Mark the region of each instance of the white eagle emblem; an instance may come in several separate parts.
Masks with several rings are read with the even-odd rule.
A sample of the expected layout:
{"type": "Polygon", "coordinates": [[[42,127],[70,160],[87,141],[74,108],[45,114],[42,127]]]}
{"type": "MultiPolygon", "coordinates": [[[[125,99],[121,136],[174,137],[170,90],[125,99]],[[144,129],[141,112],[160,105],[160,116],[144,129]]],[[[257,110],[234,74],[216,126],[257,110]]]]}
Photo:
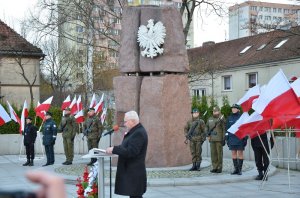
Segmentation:
{"type": "Polygon", "coordinates": [[[148,57],[152,58],[157,56],[158,54],[162,54],[164,50],[165,49],[159,47],[164,43],[164,39],[166,35],[166,29],[163,24],[163,23],[159,21],[154,26],[154,20],[150,19],[147,26],[143,25],[140,26],[138,32],[138,37],[137,41],[139,42],[139,46],[146,49],[141,52],[142,57],[148,57]]]}

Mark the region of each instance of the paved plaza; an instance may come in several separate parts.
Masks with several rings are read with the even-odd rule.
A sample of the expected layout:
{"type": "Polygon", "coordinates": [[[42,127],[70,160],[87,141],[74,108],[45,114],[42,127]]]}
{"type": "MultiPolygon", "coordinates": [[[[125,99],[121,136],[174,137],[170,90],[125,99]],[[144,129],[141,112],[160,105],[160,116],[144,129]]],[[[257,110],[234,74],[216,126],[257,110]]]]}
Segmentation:
{"type": "MultiPolygon", "coordinates": [[[[244,165],[244,170],[243,175],[239,176],[235,175],[230,175],[232,161],[228,159],[224,159],[224,170],[222,174],[209,173],[210,167],[209,159],[204,159],[200,172],[191,172],[186,170],[191,166],[176,167],[172,168],[154,168],[148,169],[148,189],[144,196],[146,198],[195,198],[226,197],[282,197],[300,197],[300,171],[290,171],[288,176],[288,171],[284,169],[271,168],[268,181],[262,186],[261,181],[255,181],[254,178],[257,174],[254,162],[246,161],[244,165]]],[[[43,170],[51,172],[65,178],[68,197],[76,197],[76,187],[75,185],[77,176],[82,176],[83,169],[88,161],[77,154],[72,165],[66,167],[61,164],[65,159],[64,155],[56,155],[56,161],[53,166],[41,167],[45,162],[44,158],[35,160],[35,166],[31,167],[23,167],[24,159],[19,159],[19,155],[4,155],[0,157],[0,188],[8,190],[27,190],[31,191],[37,189],[38,185],[33,184],[26,180],[24,173],[31,170],[43,170]]],[[[105,165],[106,184],[105,193],[106,197],[110,197],[109,180],[109,162],[106,160],[105,165]]],[[[120,198],[125,197],[112,194],[112,198],[120,198]]],[[[114,179],[115,168],[113,168],[112,174],[114,179]]]]}

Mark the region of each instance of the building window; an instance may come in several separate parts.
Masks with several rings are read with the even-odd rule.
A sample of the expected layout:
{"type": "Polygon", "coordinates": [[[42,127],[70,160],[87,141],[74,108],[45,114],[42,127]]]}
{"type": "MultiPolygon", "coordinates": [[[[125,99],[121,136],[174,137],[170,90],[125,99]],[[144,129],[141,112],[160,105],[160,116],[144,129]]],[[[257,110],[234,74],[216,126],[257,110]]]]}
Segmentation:
{"type": "Polygon", "coordinates": [[[251,10],[256,11],[257,11],[257,6],[251,6],[251,10]]]}
{"type": "Polygon", "coordinates": [[[241,54],[243,54],[253,46],[248,46],[244,48],[240,53],[241,54]]]}
{"type": "Polygon", "coordinates": [[[202,88],[198,89],[193,89],[193,96],[196,97],[201,97],[206,96],[206,89],[205,88],[202,88]]]}
{"type": "Polygon", "coordinates": [[[78,43],[83,43],[83,38],[78,37],[77,40],[78,43]]]}
{"type": "Polygon", "coordinates": [[[276,13],[277,12],[277,8],[273,8],[273,12],[276,13]]]}
{"type": "Polygon", "coordinates": [[[83,26],[77,25],[76,27],[76,31],[79,32],[83,32],[83,26]]]}
{"type": "Polygon", "coordinates": [[[232,76],[225,76],[221,77],[223,78],[223,91],[228,91],[232,90],[232,76]]]}
{"type": "Polygon", "coordinates": [[[249,73],[248,75],[247,73],[248,79],[248,88],[251,88],[257,85],[257,73],[249,73]]]}
{"type": "Polygon", "coordinates": [[[289,9],[284,9],[284,14],[288,14],[289,13],[289,9]]]}
{"type": "Polygon", "coordinates": [[[268,20],[266,21],[271,20],[271,16],[265,16],[265,20],[268,20]]]}
{"type": "Polygon", "coordinates": [[[278,8],[278,13],[281,13],[282,12],[282,8],[278,8]]]}
{"type": "Polygon", "coordinates": [[[284,39],[286,40],[283,40],[274,47],[274,49],[278,49],[279,48],[288,41],[288,39],[284,39]]]}
{"type": "Polygon", "coordinates": [[[264,10],[266,12],[271,12],[271,8],[269,7],[265,7],[264,10]]]}
{"type": "Polygon", "coordinates": [[[258,49],[257,47],[257,51],[259,51],[266,47],[266,44],[262,44],[258,49]]]}
{"type": "Polygon", "coordinates": [[[259,7],[259,11],[263,11],[263,7],[259,7]]]}

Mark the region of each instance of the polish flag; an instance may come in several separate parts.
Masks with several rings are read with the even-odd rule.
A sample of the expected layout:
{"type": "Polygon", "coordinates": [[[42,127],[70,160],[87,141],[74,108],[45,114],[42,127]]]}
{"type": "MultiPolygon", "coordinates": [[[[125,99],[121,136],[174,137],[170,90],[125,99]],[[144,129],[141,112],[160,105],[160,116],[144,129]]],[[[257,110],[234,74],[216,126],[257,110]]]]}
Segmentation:
{"type": "Polygon", "coordinates": [[[21,120],[20,119],[12,107],[8,101],[7,102],[9,109],[11,119],[18,123],[20,126],[21,124],[21,120]]]}
{"type": "Polygon", "coordinates": [[[265,89],[260,95],[257,100],[252,106],[252,107],[257,113],[262,115],[265,118],[276,117],[276,115],[300,115],[300,106],[297,98],[295,93],[292,88],[282,70],[278,70],[280,71],[270,80],[265,89]]]}
{"type": "Polygon", "coordinates": [[[83,105],[81,99],[81,95],[79,95],[79,96],[76,103],[77,103],[77,107],[78,111],[84,110],[83,109],[83,105]]]}
{"type": "Polygon", "coordinates": [[[74,98],[71,103],[69,107],[71,109],[70,113],[73,115],[77,113],[78,110],[77,105],[77,100],[75,95],[74,98]]]}
{"type": "MultiPolygon", "coordinates": [[[[36,116],[40,117],[43,121],[45,119],[45,115],[46,111],[39,111],[41,112],[36,112],[36,116]]],[[[38,101],[37,108],[40,104],[38,101]]]]}
{"type": "Polygon", "coordinates": [[[300,102],[300,78],[299,78],[296,80],[292,83],[291,82],[291,86],[297,97],[299,102],[300,102]]]}
{"type": "Polygon", "coordinates": [[[257,85],[253,87],[248,90],[245,94],[245,95],[236,103],[242,107],[243,112],[247,112],[252,108],[252,104],[255,99],[259,97],[260,93],[260,87],[261,86],[257,85]]]}
{"type": "Polygon", "coordinates": [[[6,123],[10,121],[11,121],[11,117],[9,115],[0,103],[0,126],[1,126],[6,123]]]}
{"type": "Polygon", "coordinates": [[[103,101],[104,95],[103,93],[102,96],[100,100],[94,108],[95,108],[95,112],[96,114],[101,112],[103,109],[103,103],[104,105],[103,101]]]}
{"type": "Polygon", "coordinates": [[[51,97],[47,99],[47,100],[40,104],[35,108],[35,112],[40,112],[45,111],[45,112],[49,110],[50,107],[52,102],[53,96],[51,96],[51,97]]]}
{"type": "Polygon", "coordinates": [[[28,117],[29,112],[28,111],[28,106],[26,101],[25,99],[21,115],[21,119],[20,130],[20,134],[23,130],[24,132],[25,124],[25,118],[28,117]]]}
{"type": "Polygon", "coordinates": [[[103,124],[105,120],[107,111],[107,108],[104,108],[102,113],[100,117],[101,123],[103,124]]]}
{"type": "Polygon", "coordinates": [[[74,116],[76,121],[78,124],[84,122],[84,119],[83,110],[81,110],[74,116]]]}
{"type": "Polygon", "coordinates": [[[232,125],[231,126],[227,131],[233,134],[235,134],[238,130],[239,126],[245,122],[245,120],[247,120],[249,118],[249,114],[246,112],[244,112],[236,122],[232,125]]]}
{"type": "Polygon", "coordinates": [[[61,110],[63,110],[70,106],[71,103],[70,96],[69,94],[67,97],[63,102],[61,108],[61,110]]]}
{"type": "Polygon", "coordinates": [[[257,132],[260,134],[266,133],[264,132],[272,127],[271,126],[269,120],[270,119],[264,119],[261,115],[256,112],[253,112],[245,121],[244,123],[240,125],[238,130],[235,134],[237,137],[241,139],[248,135],[252,138],[256,137],[257,136],[257,132]]]}
{"type": "Polygon", "coordinates": [[[96,106],[96,103],[95,92],[92,97],[92,98],[89,108],[92,108],[96,106]]]}

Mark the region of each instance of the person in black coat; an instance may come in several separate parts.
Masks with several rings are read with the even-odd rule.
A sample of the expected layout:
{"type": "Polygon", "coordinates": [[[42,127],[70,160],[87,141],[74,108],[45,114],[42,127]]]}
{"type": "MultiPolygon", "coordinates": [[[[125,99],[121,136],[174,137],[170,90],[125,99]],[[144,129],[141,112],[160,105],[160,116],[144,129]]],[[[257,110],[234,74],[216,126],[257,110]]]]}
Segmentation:
{"type": "Polygon", "coordinates": [[[106,152],[110,154],[116,154],[119,156],[118,160],[116,176],[115,185],[115,194],[124,195],[130,196],[130,198],[142,198],[142,195],[146,192],[147,182],[146,170],[145,161],[148,142],[148,138],[147,133],[144,127],[139,123],[139,119],[138,114],[134,111],[130,111],[125,113],[124,124],[129,131],[125,135],[121,145],[107,148],[106,152]]]}
{"type": "MultiPolygon", "coordinates": [[[[257,136],[251,139],[251,145],[254,152],[255,161],[258,172],[258,174],[255,180],[262,180],[267,171],[269,164],[269,158],[268,156],[270,152],[269,147],[267,135],[268,134],[264,133],[259,136],[257,136]]],[[[271,148],[272,148],[274,144],[273,138],[271,136],[270,141],[270,142],[271,148]]]]}
{"type": "Polygon", "coordinates": [[[53,120],[52,117],[52,113],[50,112],[46,112],[45,118],[46,120],[44,124],[43,125],[43,144],[45,147],[45,149],[47,160],[46,164],[42,165],[44,166],[53,165],[55,161],[54,152],[54,145],[56,140],[57,132],[57,126],[53,120]]]}
{"type": "Polygon", "coordinates": [[[32,123],[32,119],[31,117],[27,117],[26,119],[26,123],[23,134],[24,136],[24,144],[26,152],[27,162],[22,165],[25,166],[32,166],[35,164],[33,163],[35,155],[34,146],[37,135],[37,129],[32,123]]]}
{"type": "Polygon", "coordinates": [[[232,153],[232,158],[234,167],[234,171],[230,174],[235,174],[242,175],[243,157],[243,152],[245,147],[247,143],[247,139],[248,137],[243,138],[242,140],[240,139],[235,135],[227,131],[240,117],[242,115],[240,114],[239,105],[235,104],[233,104],[231,108],[232,112],[230,115],[227,120],[226,127],[226,134],[225,138],[227,142],[227,144],[232,153]]]}

